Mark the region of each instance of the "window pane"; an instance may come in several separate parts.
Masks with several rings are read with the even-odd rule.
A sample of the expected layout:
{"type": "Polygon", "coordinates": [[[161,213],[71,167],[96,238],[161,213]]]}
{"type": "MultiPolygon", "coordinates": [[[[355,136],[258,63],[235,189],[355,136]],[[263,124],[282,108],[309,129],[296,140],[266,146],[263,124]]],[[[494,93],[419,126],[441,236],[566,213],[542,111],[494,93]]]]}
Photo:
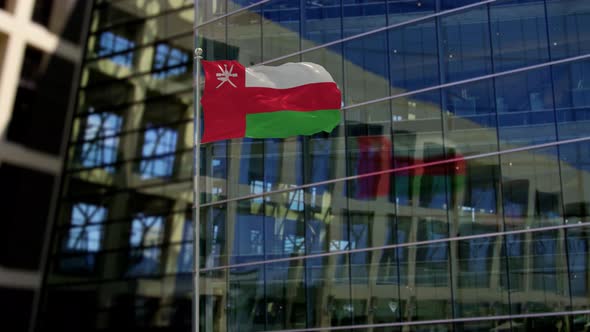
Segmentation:
{"type": "Polygon", "coordinates": [[[435,21],[431,20],[424,23],[402,27],[398,29],[389,30],[389,39],[391,75],[391,80],[392,94],[396,94],[414,90],[439,84],[439,76],[438,53],[435,21]]]}
{"type": "Polygon", "coordinates": [[[227,43],[236,48],[227,49],[236,53],[228,54],[228,59],[233,59],[237,60],[243,65],[247,67],[261,62],[262,58],[262,47],[261,6],[257,6],[248,10],[232,15],[227,18],[227,43]]]}
{"type": "Polygon", "coordinates": [[[590,61],[585,60],[558,65],[552,67],[554,82],[554,88],[555,104],[557,115],[559,139],[566,139],[587,136],[590,117],[590,61]]]}
{"type": "Polygon", "coordinates": [[[442,53],[444,68],[444,82],[450,82],[485,75],[491,73],[492,69],[491,64],[491,57],[489,37],[488,14],[487,7],[483,6],[463,13],[447,16],[443,16],[440,20],[441,31],[442,53]]]}
{"type": "Polygon", "coordinates": [[[498,72],[531,65],[547,61],[549,57],[547,38],[547,32],[544,2],[537,0],[533,1],[527,0],[513,0],[493,3],[490,7],[491,32],[494,55],[494,70],[498,72]]]}
{"type": "Polygon", "coordinates": [[[563,224],[560,192],[561,188],[559,181],[559,168],[557,158],[557,151],[554,147],[501,156],[502,164],[504,208],[506,227],[510,229],[521,229],[563,224]]]}
{"type": "Polygon", "coordinates": [[[351,0],[342,0],[343,29],[344,37],[351,36],[382,27],[386,25],[386,7],[385,0],[363,0],[359,1],[351,0]]]}
{"type": "Polygon", "coordinates": [[[561,1],[547,0],[547,16],[549,28],[549,38],[551,55],[553,60],[590,53],[590,4],[584,1],[568,0],[561,1]]]}
{"type": "Polygon", "coordinates": [[[387,50],[387,34],[383,32],[356,39],[344,43],[345,65],[344,63],[345,86],[343,91],[345,104],[350,105],[382,97],[389,95],[389,88],[387,50]]]}
{"type": "Polygon", "coordinates": [[[146,130],[144,134],[144,139],[142,151],[142,157],[145,158],[139,165],[140,169],[139,171],[143,179],[147,179],[157,177],[165,177],[173,175],[175,157],[172,153],[176,150],[177,135],[176,131],[166,128],[160,128],[154,127],[146,130]]]}
{"type": "Polygon", "coordinates": [[[263,34],[262,48],[263,60],[268,60],[295,52],[299,51],[300,37],[300,0],[280,0],[278,1],[272,1],[262,6],[263,17],[262,24],[262,36],[263,34]]]}
{"type": "Polygon", "coordinates": [[[556,140],[555,117],[553,105],[553,96],[549,69],[540,69],[496,78],[495,82],[496,100],[496,105],[498,113],[499,127],[500,149],[506,149],[549,142],[556,140]]]}

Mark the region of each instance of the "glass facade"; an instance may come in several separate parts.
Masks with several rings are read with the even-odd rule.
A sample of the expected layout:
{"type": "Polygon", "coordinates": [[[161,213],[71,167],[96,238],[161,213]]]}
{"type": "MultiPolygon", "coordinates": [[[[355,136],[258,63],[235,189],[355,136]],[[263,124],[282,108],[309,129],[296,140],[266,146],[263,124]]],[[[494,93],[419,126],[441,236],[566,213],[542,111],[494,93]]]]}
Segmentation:
{"type": "Polygon", "coordinates": [[[343,92],[343,121],[332,133],[284,139],[239,139],[200,146],[200,331],[585,331],[590,325],[590,44],[590,2],[583,0],[265,0],[199,0],[195,12],[191,1],[102,1],[96,1],[65,173],[40,312],[39,330],[85,331],[104,330],[191,330],[192,268],[193,44],[203,47],[206,60],[235,59],[246,65],[307,61],[321,64],[330,72],[343,92]],[[394,169],[371,176],[358,175],[394,169]]]}

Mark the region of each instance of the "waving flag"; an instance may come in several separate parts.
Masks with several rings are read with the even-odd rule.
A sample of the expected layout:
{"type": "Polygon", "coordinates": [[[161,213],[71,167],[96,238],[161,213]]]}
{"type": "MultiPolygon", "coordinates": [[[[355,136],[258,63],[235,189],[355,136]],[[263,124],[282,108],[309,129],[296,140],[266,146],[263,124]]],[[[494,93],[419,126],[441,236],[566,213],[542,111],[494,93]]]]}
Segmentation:
{"type": "Polygon", "coordinates": [[[244,137],[261,138],[281,138],[298,135],[309,135],[323,131],[331,132],[340,122],[341,93],[330,74],[322,66],[311,63],[289,63],[274,67],[268,66],[258,66],[246,68],[236,61],[202,61],[205,77],[205,86],[201,103],[203,107],[204,121],[203,143],[219,140],[244,137]]]}

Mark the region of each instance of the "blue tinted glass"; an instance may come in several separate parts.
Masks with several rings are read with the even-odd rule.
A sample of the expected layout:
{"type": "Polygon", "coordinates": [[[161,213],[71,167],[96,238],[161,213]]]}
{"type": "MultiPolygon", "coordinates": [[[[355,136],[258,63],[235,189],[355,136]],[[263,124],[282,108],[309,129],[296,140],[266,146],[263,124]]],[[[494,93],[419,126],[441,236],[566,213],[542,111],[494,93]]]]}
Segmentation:
{"type": "Polygon", "coordinates": [[[498,113],[500,144],[502,148],[514,147],[515,144],[522,145],[528,145],[542,143],[555,140],[556,136],[555,127],[555,115],[553,107],[553,96],[552,92],[550,70],[546,69],[534,70],[507,76],[497,77],[496,82],[496,104],[498,113]]]}
{"type": "Polygon", "coordinates": [[[84,203],[77,203],[72,206],[70,226],[63,244],[63,250],[68,253],[75,253],[78,255],[67,256],[60,259],[59,266],[62,271],[79,272],[89,272],[94,270],[96,262],[96,253],[102,249],[103,230],[104,226],[102,224],[107,217],[107,209],[102,206],[84,203]]]}
{"type": "Polygon", "coordinates": [[[497,150],[497,140],[495,136],[496,119],[495,104],[493,98],[493,86],[491,80],[486,80],[473,83],[455,86],[444,89],[445,110],[449,111],[444,114],[447,119],[444,124],[448,127],[446,141],[447,149],[454,148],[458,154],[465,155],[493,151],[497,150]]]}
{"type": "MultiPolygon", "coordinates": [[[[264,142],[265,141],[247,138],[242,139],[241,149],[239,174],[239,182],[240,184],[249,186],[249,192],[242,190],[242,194],[259,194],[264,192],[270,190],[270,184],[264,184],[264,157],[263,153],[264,149],[264,142]]],[[[262,202],[263,197],[253,199],[254,202],[262,202]]],[[[233,195],[238,195],[238,192],[233,195]]]]}
{"type": "Polygon", "coordinates": [[[403,27],[389,31],[389,37],[391,80],[392,94],[397,94],[439,84],[438,48],[437,47],[435,20],[424,23],[403,27]]]}
{"type": "MultiPolygon", "coordinates": [[[[135,43],[130,40],[118,35],[108,31],[107,31],[100,34],[99,47],[97,52],[98,56],[106,56],[113,53],[118,53],[126,51],[131,49],[135,47],[135,43]]],[[[133,63],[133,58],[134,54],[131,50],[130,52],[115,55],[110,57],[113,62],[119,65],[130,67],[133,63]]]]}
{"type": "Polygon", "coordinates": [[[173,175],[175,157],[174,153],[176,149],[177,137],[177,132],[173,129],[161,127],[152,127],[147,129],[144,134],[144,140],[142,150],[142,159],[140,163],[140,173],[143,179],[158,177],[165,177],[173,175]]]}
{"type": "MultiPolygon", "coordinates": [[[[188,273],[192,272],[193,262],[193,242],[192,244],[194,230],[192,226],[193,225],[191,220],[186,220],[183,225],[182,232],[182,243],[178,254],[176,270],[180,273],[184,272],[188,273]]],[[[206,239],[214,239],[214,236],[207,236],[206,239]]]]}
{"type": "Polygon", "coordinates": [[[547,16],[549,27],[549,38],[552,60],[590,53],[590,2],[582,0],[560,0],[562,1],[549,0],[547,3],[547,16]]]}
{"type": "Polygon", "coordinates": [[[349,41],[344,44],[345,64],[344,72],[345,80],[344,96],[345,104],[349,105],[382,97],[389,95],[389,81],[387,51],[387,40],[385,31],[357,39],[349,41]]]}
{"type": "Polygon", "coordinates": [[[549,56],[547,40],[547,31],[544,2],[542,1],[518,0],[493,3],[490,7],[491,33],[492,38],[494,58],[494,68],[496,72],[527,66],[543,62],[548,60],[549,56]]]}
{"type": "Polygon", "coordinates": [[[66,248],[70,250],[79,251],[96,252],[101,248],[102,228],[104,227],[100,224],[107,218],[107,212],[106,208],[95,205],[79,203],[74,205],[72,209],[71,222],[72,226],[69,231],[68,238],[66,242],[66,248]]]}
{"type": "Polygon", "coordinates": [[[440,4],[440,8],[441,10],[445,10],[457,8],[473,4],[484,1],[482,0],[442,0],[440,4]]]}
{"type": "Polygon", "coordinates": [[[556,272],[557,267],[556,260],[558,256],[558,242],[554,234],[550,233],[540,233],[535,235],[535,240],[533,243],[533,270],[538,273],[533,273],[532,288],[547,291],[556,291],[558,282],[556,272]]]}
{"type": "Polygon", "coordinates": [[[386,9],[385,0],[356,0],[352,1],[348,0],[343,0],[342,8],[343,22],[343,32],[345,37],[354,35],[379,28],[386,25],[386,9]]]}
{"type": "Polygon", "coordinates": [[[136,276],[154,274],[158,272],[160,267],[161,244],[163,239],[164,229],[163,217],[159,216],[148,216],[141,214],[133,219],[131,225],[131,232],[129,240],[129,246],[138,248],[130,251],[130,265],[126,273],[127,276],[136,276]]]}
{"type": "Polygon", "coordinates": [[[169,46],[165,44],[158,44],[154,56],[153,70],[158,71],[153,74],[154,77],[159,79],[182,74],[187,72],[189,58],[188,54],[178,49],[169,46]]]}
{"type": "Polygon", "coordinates": [[[576,302],[585,304],[589,301],[587,297],[588,291],[587,277],[588,275],[588,268],[586,263],[588,260],[590,251],[587,233],[582,230],[574,230],[568,231],[567,242],[568,258],[570,274],[570,283],[571,293],[573,297],[577,297],[576,302]]]}
{"type": "Polygon", "coordinates": [[[262,46],[262,52],[263,60],[267,60],[293,53],[299,51],[300,47],[300,6],[301,4],[299,0],[281,0],[277,1],[272,1],[263,5],[262,8],[263,19],[262,24],[262,33],[263,37],[262,46]]]}
{"type": "MultiPolygon", "coordinates": [[[[79,157],[83,166],[88,167],[94,167],[107,164],[116,163],[119,140],[119,136],[113,136],[120,132],[122,121],[121,116],[111,113],[96,113],[89,115],[86,119],[86,125],[83,138],[86,142],[82,144],[80,155],[79,157]]],[[[111,166],[106,166],[105,170],[112,172],[115,168],[111,166]]]]}
{"type": "Polygon", "coordinates": [[[342,24],[341,5],[340,0],[327,0],[325,1],[305,1],[304,5],[301,35],[304,40],[304,49],[317,44],[321,44],[340,39],[342,38],[342,24]],[[306,39],[310,43],[305,43],[306,39]]]}
{"type": "Polygon", "coordinates": [[[227,329],[230,331],[265,331],[266,316],[267,308],[265,304],[265,275],[264,270],[265,265],[251,266],[231,269],[228,274],[227,299],[226,316],[227,314],[227,329]]]}
{"type": "Polygon", "coordinates": [[[445,77],[444,78],[445,82],[455,81],[473,77],[477,77],[491,73],[491,57],[489,35],[488,14],[487,7],[483,6],[458,14],[442,17],[440,21],[441,25],[441,33],[442,53],[445,77]]]}
{"type": "MultiPolygon", "coordinates": [[[[401,296],[407,298],[413,295],[416,296],[415,309],[413,314],[421,320],[443,318],[449,318],[452,314],[447,306],[451,303],[451,288],[449,287],[450,277],[449,269],[450,265],[449,260],[449,245],[447,242],[433,243],[416,246],[415,263],[410,258],[407,263],[409,269],[414,264],[415,270],[409,273],[409,277],[415,281],[415,289],[411,289],[407,294],[401,296]],[[435,300],[423,293],[432,287],[436,287],[438,295],[435,300]]],[[[447,223],[433,219],[429,220],[421,220],[418,224],[418,229],[417,233],[418,241],[442,239],[448,236],[448,232],[447,223]]]]}
{"type": "Polygon", "coordinates": [[[585,60],[571,63],[557,65],[552,67],[553,73],[555,102],[558,124],[559,139],[587,136],[589,131],[587,123],[590,119],[590,61],[585,60]]]}
{"type": "Polygon", "coordinates": [[[491,237],[487,237],[483,238],[478,238],[466,241],[462,243],[465,247],[466,271],[473,274],[470,275],[471,283],[461,277],[463,283],[473,287],[485,287],[488,285],[490,276],[488,256],[491,256],[492,245],[493,245],[491,237]],[[474,275],[477,278],[473,278],[474,275]]]}
{"type": "Polygon", "coordinates": [[[388,22],[389,25],[399,23],[434,13],[436,8],[436,0],[387,0],[388,22]]]}

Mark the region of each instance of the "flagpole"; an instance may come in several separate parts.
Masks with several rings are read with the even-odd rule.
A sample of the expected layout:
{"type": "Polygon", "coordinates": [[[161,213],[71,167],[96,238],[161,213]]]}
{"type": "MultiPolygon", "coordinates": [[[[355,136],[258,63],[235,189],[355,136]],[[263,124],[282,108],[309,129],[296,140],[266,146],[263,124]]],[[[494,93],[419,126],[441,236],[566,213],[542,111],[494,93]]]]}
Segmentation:
{"type": "Polygon", "coordinates": [[[200,190],[199,186],[200,166],[200,90],[201,62],[203,50],[196,47],[194,56],[196,69],[194,86],[195,92],[193,126],[194,124],[194,153],[193,182],[193,196],[194,200],[193,207],[193,293],[193,332],[199,332],[199,323],[200,313],[199,309],[200,301],[200,275],[199,271],[200,265],[200,190]]]}

